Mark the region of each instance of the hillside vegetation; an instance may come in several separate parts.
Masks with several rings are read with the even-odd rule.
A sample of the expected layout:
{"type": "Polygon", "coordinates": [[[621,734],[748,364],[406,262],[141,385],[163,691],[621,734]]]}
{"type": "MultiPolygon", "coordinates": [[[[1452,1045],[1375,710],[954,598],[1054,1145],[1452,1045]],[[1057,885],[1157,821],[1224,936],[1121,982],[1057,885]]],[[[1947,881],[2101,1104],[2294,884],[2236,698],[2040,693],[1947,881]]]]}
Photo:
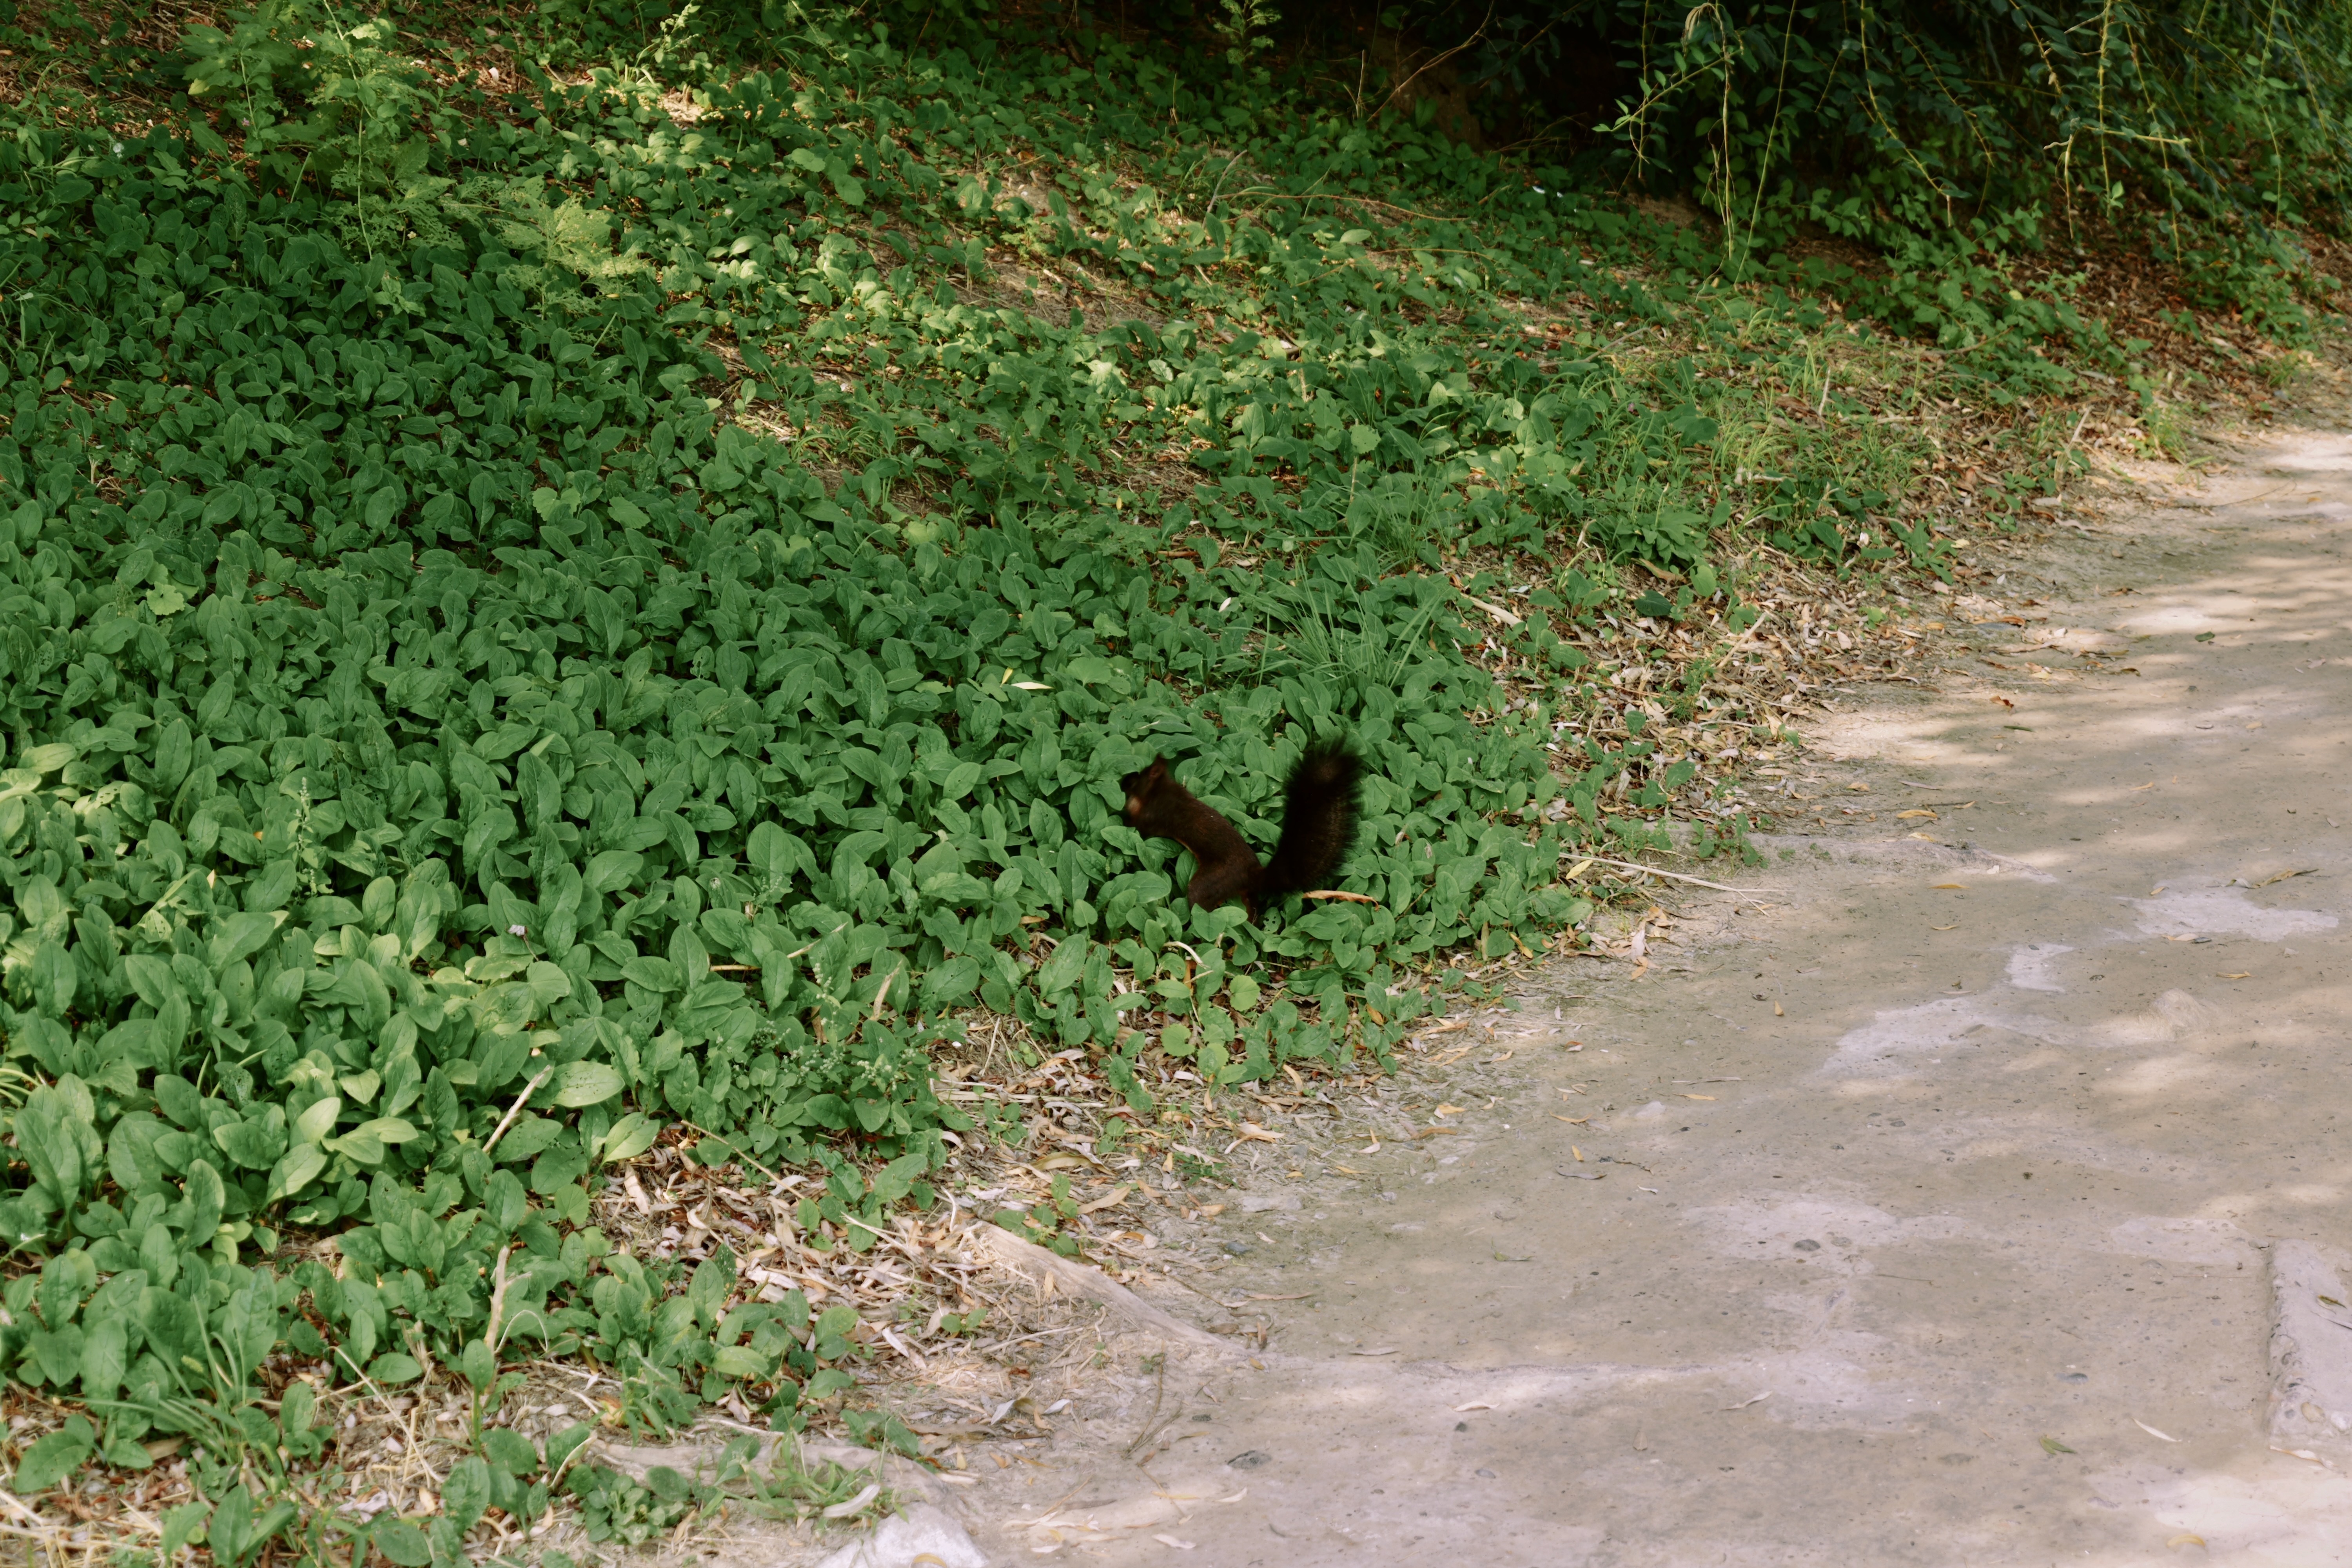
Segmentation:
{"type": "MultiPolygon", "coordinates": [[[[194,1541],[231,1568],[276,1550],[459,1563],[542,1517],[587,1426],[534,1444],[499,1415],[519,1361],[581,1356],[626,1391],[614,1420],[668,1431],[722,1397],[786,1431],[819,1416],[905,1441],[856,1394],[877,1340],[856,1309],[742,1283],[734,1254],[630,1256],[592,1222],[604,1172],[656,1146],[800,1173],[795,1246],[862,1252],[990,1141],[1027,1137],[1018,1108],[935,1085],[934,1056],[984,1016],[1099,1075],[1126,1103],[1092,1145],[1149,1144],[1172,1098],[1379,1066],[1484,963],[1579,943],[1591,857],[1647,848],[1671,810],[1708,854],[1750,819],[1720,794],[1728,768],[1775,744],[1806,683],[1760,650],[1877,665],[1894,572],[1963,574],[1937,532],[1997,523],[2077,456],[2087,414],[2046,402],[2053,383],[1924,354],[1841,313],[1818,268],[1732,279],[1714,242],[1391,117],[1354,117],[1223,57],[950,16],[435,11],[376,20],[297,0],[214,16],[18,14],[0,235],[0,913],[10,1140],[0,1361],[16,1383],[14,1493],[133,1487],[139,1507],[91,1516],[167,1561],[194,1541]],[[1248,921],[1181,905],[1180,851],[1118,822],[1118,778],[1160,754],[1263,845],[1289,760],[1342,731],[1370,759],[1363,835],[1336,889],[1248,921]],[[466,1438],[431,1517],[341,1513],[335,1403],[416,1384],[459,1394],[466,1438]]],[[[568,1473],[593,1529],[621,1539],[685,1509],[583,1465],[568,1473]]],[[[1084,1237],[1061,1190],[1015,1227],[1069,1249],[1084,1237]]],[[[2111,439],[2137,442],[2152,402],[2103,415],[2111,439]]]]}

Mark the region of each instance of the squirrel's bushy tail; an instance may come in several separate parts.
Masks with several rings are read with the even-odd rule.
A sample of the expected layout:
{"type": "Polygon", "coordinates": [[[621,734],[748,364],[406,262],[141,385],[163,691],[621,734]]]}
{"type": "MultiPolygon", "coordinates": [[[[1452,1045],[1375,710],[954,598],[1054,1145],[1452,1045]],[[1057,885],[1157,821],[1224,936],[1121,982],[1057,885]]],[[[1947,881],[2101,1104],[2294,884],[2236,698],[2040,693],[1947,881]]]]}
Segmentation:
{"type": "Polygon", "coordinates": [[[1289,893],[1318,889],[1326,886],[1351,847],[1359,809],[1360,762],[1344,742],[1312,744],[1293,768],[1285,786],[1286,802],[1279,842],[1265,865],[1259,889],[1262,897],[1270,900],[1289,893]]]}

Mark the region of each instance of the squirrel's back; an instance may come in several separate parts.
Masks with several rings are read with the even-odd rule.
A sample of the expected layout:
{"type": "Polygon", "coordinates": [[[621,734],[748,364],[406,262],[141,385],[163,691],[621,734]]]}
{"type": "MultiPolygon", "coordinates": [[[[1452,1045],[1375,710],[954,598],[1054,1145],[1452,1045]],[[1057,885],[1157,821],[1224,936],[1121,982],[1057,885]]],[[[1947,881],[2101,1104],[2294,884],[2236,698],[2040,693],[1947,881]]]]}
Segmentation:
{"type": "Polygon", "coordinates": [[[1358,816],[1360,762],[1343,742],[1312,744],[1293,767],[1285,783],[1286,800],[1279,840],[1270,858],[1262,867],[1255,852],[1223,816],[1197,799],[1173,778],[1164,756],[1124,779],[1124,819],[1145,835],[1175,838],[1193,853],[1197,868],[1187,892],[1195,907],[1211,910],[1239,897],[1255,919],[1265,900],[1321,888],[1338,868],[1352,842],[1358,816]]]}

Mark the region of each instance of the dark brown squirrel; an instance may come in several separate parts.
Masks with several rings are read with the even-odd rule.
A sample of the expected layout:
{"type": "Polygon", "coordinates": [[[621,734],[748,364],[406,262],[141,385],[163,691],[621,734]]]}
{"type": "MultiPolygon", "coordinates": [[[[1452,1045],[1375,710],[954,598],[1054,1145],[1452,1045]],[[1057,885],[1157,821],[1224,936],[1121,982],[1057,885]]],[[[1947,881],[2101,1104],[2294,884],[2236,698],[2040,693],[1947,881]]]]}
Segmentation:
{"type": "Polygon", "coordinates": [[[1197,868],[1186,891],[1193,906],[1211,910],[1237,898],[1243,900],[1254,921],[1267,900],[1322,887],[1339,868],[1353,838],[1359,808],[1360,761],[1343,741],[1311,745],[1293,767],[1285,784],[1285,811],[1279,839],[1271,858],[1264,864],[1226,818],[1200,801],[1171,776],[1165,756],[1123,779],[1125,821],[1144,836],[1173,838],[1192,853],[1197,868]]]}

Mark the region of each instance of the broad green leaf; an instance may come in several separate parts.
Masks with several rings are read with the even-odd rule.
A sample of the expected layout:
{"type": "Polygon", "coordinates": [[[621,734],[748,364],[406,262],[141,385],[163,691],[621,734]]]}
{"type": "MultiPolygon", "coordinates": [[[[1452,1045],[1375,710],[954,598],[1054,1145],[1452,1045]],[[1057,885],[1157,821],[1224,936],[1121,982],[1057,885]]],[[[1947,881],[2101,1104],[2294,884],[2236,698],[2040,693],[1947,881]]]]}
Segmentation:
{"type": "Polygon", "coordinates": [[[636,877],[645,857],[638,852],[625,850],[605,850],[598,853],[590,859],[583,874],[583,880],[590,890],[600,893],[610,892],[627,886],[636,877]]]}
{"type": "Polygon", "coordinates": [[[941,798],[951,801],[962,800],[986,775],[979,763],[967,761],[959,763],[951,769],[940,784],[940,791],[941,798]]]}
{"type": "Polygon", "coordinates": [[[150,1006],[160,1010],[171,999],[183,994],[167,959],[151,954],[130,954],[122,961],[126,974],[141,1000],[150,1006]]]}
{"type": "Polygon", "coordinates": [[[606,1163],[621,1163],[635,1158],[652,1147],[659,1133],[661,1123],[638,1112],[630,1112],[615,1122],[606,1134],[599,1150],[600,1158],[606,1163]]]}
{"type": "Polygon", "coordinates": [[[494,1466],[512,1477],[526,1478],[537,1473],[541,1467],[541,1456],[529,1438],[509,1427],[486,1428],[481,1435],[484,1454],[494,1466]]]}
{"type": "Polygon", "coordinates": [[[565,972],[553,963],[541,961],[530,964],[526,973],[526,980],[539,1011],[543,1012],[555,1002],[572,994],[572,981],[565,972]]]}
{"type": "Polygon", "coordinates": [[[655,955],[642,955],[621,964],[623,975],[631,982],[658,992],[675,992],[684,989],[684,977],[677,965],[667,959],[655,955]]]}
{"type": "Polygon", "coordinates": [[[81,1396],[88,1400],[111,1399],[128,1370],[127,1328],[122,1315],[111,1313],[93,1316],[84,1338],[79,1372],[81,1396]]]}
{"type": "Polygon", "coordinates": [[[433,1560],[433,1551],[422,1531],[406,1520],[387,1515],[379,1517],[368,1532],[368,1540],[383,1557],[403,1568],[425,1568],[433,1560]]]}
{"type": "Polygon", "coordinates": [[[469,1455],[455,1462],[445,1479],[442,1500],[444,1516],[456,1533],[462,1535],[478,1521],[488,1506],[491,1494],[491,1482],[487,1461],[478,1455],[469,1455]]]}
{"type": "Polygon", "coordinates": [[[284,909],[243,912],[228,917],[206,948],[209,965],[215,974],[225,970],[228,964],[256,952],[269,939],[288,916],[284,909]]]}
{"type": "Polygon", "coordinates": [[[68,1097],[52,1087],[35,1089],[16,1114],[14,1125],[17,1143],[36,1181],[49,1196],[54,1206],[65,1207],[79,1197],[83,1176],[82,1148],[73,1126],[74,1109],[68,1097]]]}
{"type": "Polygon", "coordinates": [[[716,1347],[709,1363],[713,1371],[722,1377],[764,1379],[774,1374],[774,1356],[755,1352],[747,1344],[716,1347]]]}
{"type": "Polygon", "coordinates": [[[236,1165],[247,1170],[267,1170],[272,1166],[285,1152],[288,1140],[282,1108],[272,1105],[266,1109],[275,1116],[256,1116],[215,1127],[213,1135],[215,1144],[236,1165]]]}
{"type": "Polygon", "coordinates": [[[10,1489],[21,1496],[29,1497],[47,1491],[80,1468],[95,1446],[95,1430],[87,1420],[78,1415],[69,1417],[65,1426],[36,1440],[26,1450],[11,1480],[10,1489]]]}
{"type": "Polygon", "coordinates": [[[199,1157],[189,1163],[184,1189],[187,1205],[181,1235],[183,1241],[200,1245],[210,1243],[226,1205],[226,1186],[215,1164],[199,1157]]]}
{"type": "Polygon", "coordinates": [[[307,1144],[320,1142],[333,1130],[341,1108],[341,1100],[337,1097],[330,1096],[315,1102],[295,1118],[292,1134],[298,1142],[307,1144]]]}
{"type": "Polygon", "coordinates": [[[289,1150],[272,1171],[268,1185],[267,1201],[273,1202],[299,1194],[325,1170],[328,1161],[324,1149],[316,1142],[305,1142],[289,1150]]]}
{"type": "Polygon", "coordinates": [[[1084,969],[1087,944],[1085,937],[1074,933],[1065,938],[1039,969],[1037,974],[1037,988],[1041,994],[1053,996],[1075,984],[1084,969]]]}
{"type": "Polygon", "coordinates": [[[580,1108],[600,1103],[621,1092],[626,1085],[619,1070],[606,1064],[575,1060],[561,1068],[552,1081],[555,1103],[567,1108],[580,1108]]]}
{"type": "Polygon", "coordinates": [[[323,1144],[316,1146],[330,1153],[342,1155],[360,1164],[370,1165],[380,1163],[384,1157],[386,1145],[362,1126],[339,1136],[326,1140],[323,1144]]]}

